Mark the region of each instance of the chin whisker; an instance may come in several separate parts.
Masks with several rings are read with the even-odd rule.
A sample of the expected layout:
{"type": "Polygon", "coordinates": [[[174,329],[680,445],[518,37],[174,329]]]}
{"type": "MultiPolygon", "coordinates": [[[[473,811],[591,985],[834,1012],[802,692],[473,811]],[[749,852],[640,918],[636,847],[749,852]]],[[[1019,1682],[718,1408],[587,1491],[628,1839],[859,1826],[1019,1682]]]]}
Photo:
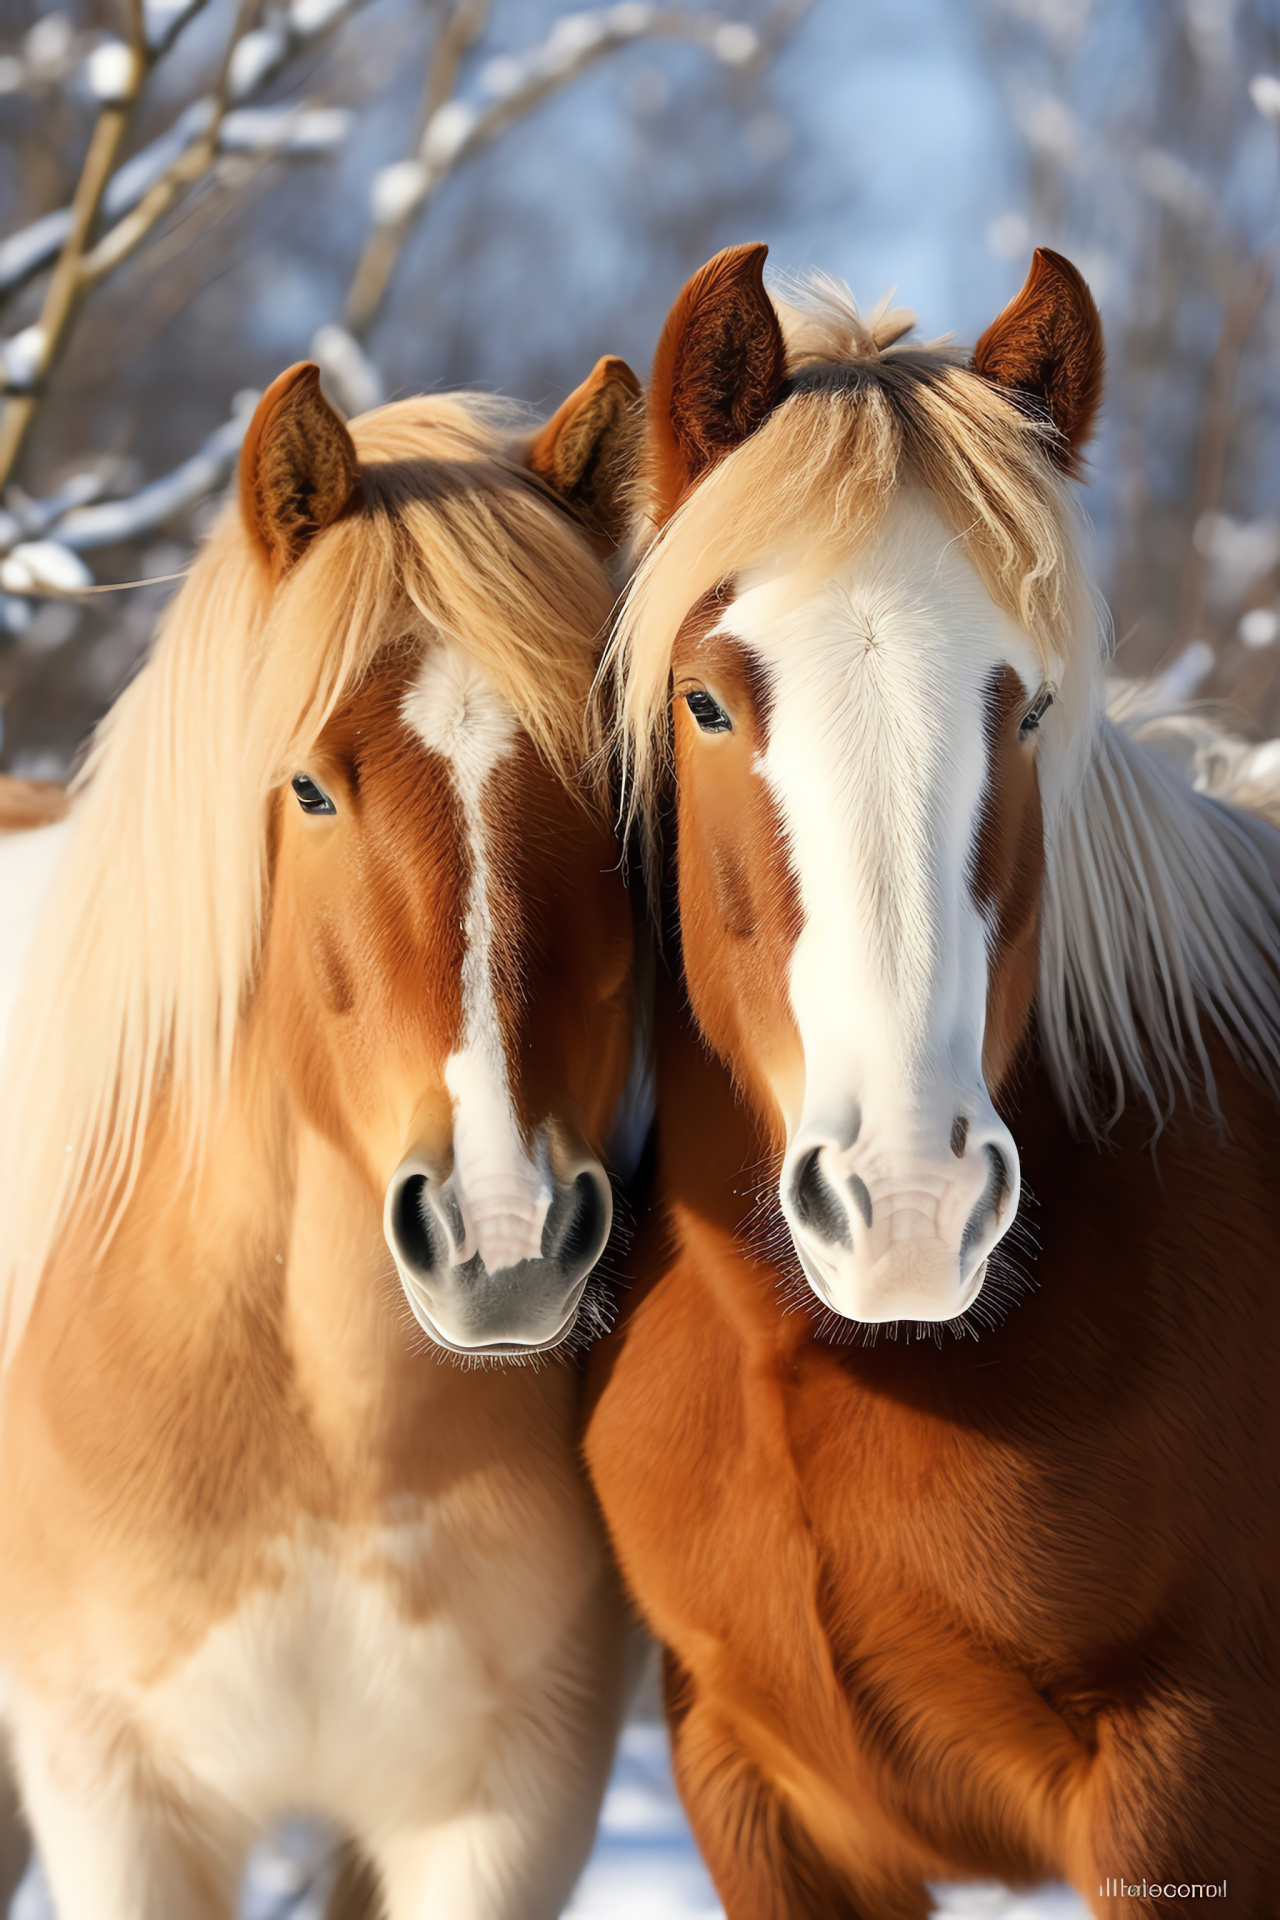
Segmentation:
{"type": "Polygon", "coordinates": [[[984,1332],[994,1332],[1038,1285],[1031,1271],[1042,1247],[1035,1222],[1039,1204],[1024,1181],[1017,1215],[987,1259],[987,1274],[978,1297],[965,1312],[948,1320],[864,1322],[842,1316],[819,1298],[801,1266],[779,1202],[775,1160],[759,1170],[767,1176],[758,1183],[754,1205],[739,1228],[736,1240],[747,1258],[775,1270],[775,1294],[784,1318],[802,1312],[811,1322],[814,1338],[829,1346],[874,1348],[881,1334],[889,1341],[927,1343],[941,1351],[947,1332],[956,1340],[979,1340],[984,1332]]]}

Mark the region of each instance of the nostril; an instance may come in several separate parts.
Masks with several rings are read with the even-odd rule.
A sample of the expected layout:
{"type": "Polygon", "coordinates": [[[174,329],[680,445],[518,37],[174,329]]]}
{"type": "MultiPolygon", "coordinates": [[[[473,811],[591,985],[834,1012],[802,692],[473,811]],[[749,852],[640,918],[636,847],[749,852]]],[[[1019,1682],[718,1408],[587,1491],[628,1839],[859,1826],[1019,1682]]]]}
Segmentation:
{"type": "Polygon", "coordinates": [[[409,1268],[421,1273],[433,1272],[447,1263],[448,1250],[444,1243],[444,1235],[428,1197],[428,1182],[424,1175],[410,1175],[402,1184],[393,1202],[391,1222],[397,1250],[409,1268]]]}
{"type": "MultiPolygon", "coordinates": [[[[798,1165],[792,1183],[792,1206],[797,1222],[828,1243],[851,1249],[852,1243],[847,1216],[820,1165],[821,1147],[814,1147],[798,1165]]],[[[849,1182],[865,1219],[870,1220],[870,1200],[865,1187],[855,1176],[849,1182]]]]}
{"type": "Polygon", "coordinates": [[[606,1227],[604,1199],[599,1181],[585,1170],[576,1177],[571,1190],[573,1197],[571,1212],[560,1250],[561,1261],[570,1269],[598,1257],[606,1227]]]}
{"type": "Polygon", "coordinates": [[[982,1149],[989,1168],[988,1178],[982,1194],[968,1220],[961,1240],[960,1257],[962,1270],[966,1268],[972,1248],[986,1233],[990,1224],[998,1219],[1004,1203],[1013,1187],[1007,1160],[1001,1150],[993,1144],[987,1142],[982,1149]]]}
{"type": "Polygon", "coordinates": [[[556,1261],[566,1272],[580,1273],[591,1268],[602,1253],[610,1225],[609,1192],[603,1175],[584,1169],[570,1184],[559,1188],[548,1211],[542,1234],[541,1250],[543,1259],[556,1261]]]}
{"type": "Polygon", "coordinates": [[[950,1150],[956,1158],[963,1158],[966,1146],[969,1129],[969,1122],[967,1116],[957,1115],[952,1126],[950,1136],[950,1150]]]}

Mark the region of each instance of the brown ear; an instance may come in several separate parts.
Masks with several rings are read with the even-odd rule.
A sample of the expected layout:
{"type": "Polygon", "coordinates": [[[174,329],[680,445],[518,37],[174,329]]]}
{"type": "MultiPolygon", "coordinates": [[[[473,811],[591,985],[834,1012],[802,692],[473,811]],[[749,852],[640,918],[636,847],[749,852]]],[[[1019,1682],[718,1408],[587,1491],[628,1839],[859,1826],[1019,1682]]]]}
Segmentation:
{"type": "Polygon", "coordinates": [[[1085,281],[1074,266],[1057,252],[1037,248],[1028,277],[1020,293],[987,329],[975,347],[972,364],[975,372],[997,384],[1029,395],[1045,407],[1060,437],[1055,453],[1060,465],[1067,473],[1077,473],[1079,452],[1091,433],[1101,399],[1105,358],[1100,316],[1085,281]]]}
{"type": "Polygon", "coordinates": [[[704,266],[686,285],[668,316],[655,354],[649,404],[649,473],[653,519],[662,526],[690,487],[756,430],[775,404],[785,376],[785,346],[777,314],[762,282],[767,246],[756,244],[725,249],[704,266]]]}
{"type": "Polygon", "coordinates": [[[298,364],[281,374],[269,387],[258,404],[241,449],[239,473],[240,506],[245,527],[278,577],[296,563],[313,537],[340,517],[358,491],[360,478],[356,450],[346,426],[321,393],[319,367],[310,362],[298,364]]]}
{"type": "Polygon", "coordinates": [[[628,489],[634,470],[640,436],[640,384],[629,366],[617,357],[605,356],[535,437],[528,455],[530,468],[581,513],[589,529],[606,551],[619,547],[626,535],[629,515],[628,489]]]}

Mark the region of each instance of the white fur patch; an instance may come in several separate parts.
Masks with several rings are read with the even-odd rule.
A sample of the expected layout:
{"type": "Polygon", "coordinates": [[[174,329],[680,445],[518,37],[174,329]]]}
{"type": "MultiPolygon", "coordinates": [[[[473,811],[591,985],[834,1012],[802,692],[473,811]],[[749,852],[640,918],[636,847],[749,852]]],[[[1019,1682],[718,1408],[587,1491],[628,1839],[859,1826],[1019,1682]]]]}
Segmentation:
{"type": "Polygon", "coordinates": [[[542,1233],[553,1192],[548,1166],[527,1153],[514,1109],[492,971],[493,927],[490,894],[490,860],[484,818],[484,792],[497,766],[514,751],[519,725],[510,704],[490,685],[474,661],[453,643],[442,643],[429,650],[415,684],[406,697],[402,711],[427,748],[447,760],[463,816],[471,879],[464,920],[466,946],[462,967],[463,1044],[448,1060],[444,1077],[454,1103],[454,1183],[467,1232],[454,1258],[460,1263],[478,1253],[490,1274],[541,1254],[542,1233]]]}
{"type": "Polygon", "coordinates": [[[519,721],[507,700],[490,684],[475,661],[454,643],[442,642],[431,647],[403,704],[403,717],[430,750],[449,760],[465,808],[478,807],[483,788],[497,763],[514,749],[519,721]]]}
{"type": "Polygon", "coordinates": [[[366,1846],[385,1873],[394,1914],[448,1913],[450,1920],[555,1920],[586,1854],[609,1760],[620,1693],[621,1632],[589,1522],[549,1479],[534,1491],[491,1485],[479,1520],[475,1500],[411,1501],[415,1519],[363,1530],[309,1521],[267,1549],[260,1583],[158,1682],[128,1676],[116,1641],[85,1636],[64,1679],[66,1691],[43,1698],[18,1691],[13,1702],[19,1753],[59,1904],[69,1920],[119,1920],[208,1910],[185,1883],[186,1835],[232,1855],[273,1819],[302,1809],[327,1815],[366,1846]],[[400,1585],[403,1577],[422,1598],[410,1614],[400,1585]]]}
{"type": "Polygon", "coordinates": [[[989,1139],[1015,1168],[1013,1145],[991,1106],[981,1067],[986,1007],[988,929],[971,893],[969,875],[988,762],[984,726],[990,677],[1008,661],[1034,691],[1040,676],[1029,641],[993,603],[960,544],[923,497],[906,493],[889,510],[878,538],[800,599],[789,576],[765,570],[747,580],[721,629],[746,644],[767,669],[771,692],[769,743],[758,764],[785,824],[804,916],[790,968],[790,995],[806,1061],[803,1105],[784,1112],[791,1145],[823,1145],[829,1178],[841,1189],[854,1171],[880,1209],[886,1242],[901,1237],[908,1213],[947,1246],[957,1246],[990,1172],[980,1146],[989,1139]],[[973,1133],[972,1165],[964,1178],[948,1143],[958,1114],[973,1133]]]}

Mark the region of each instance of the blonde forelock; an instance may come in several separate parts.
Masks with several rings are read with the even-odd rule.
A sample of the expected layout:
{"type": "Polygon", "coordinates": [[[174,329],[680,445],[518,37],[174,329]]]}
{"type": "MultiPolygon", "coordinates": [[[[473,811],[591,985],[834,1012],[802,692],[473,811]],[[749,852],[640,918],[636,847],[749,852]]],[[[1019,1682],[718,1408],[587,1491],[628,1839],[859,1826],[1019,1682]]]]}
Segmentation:
{"type": "Polygon", "coordinates": [[[838,365],[803,354],[792,372],[792,390],[763,424],[691,493],[645,555],[622,605],[608,657],[616,746],[625,768],[633,815],[655,803],[664,763],[670,657],[681,623],[707,593],[756,566],[782,564],[817,585],[842,559],[872,539],[895,492],[905,483],[925,487],[964,544],[994,601],[1025,630],[1055,681],[1073,649],[1090,648],[1089,675],[1099,665],[1096,624],[1080,618],[1087,595],[1075,555],[1069,502],[1047,452],[1048,430],[938,348],[890,347],[838,365]]]}

